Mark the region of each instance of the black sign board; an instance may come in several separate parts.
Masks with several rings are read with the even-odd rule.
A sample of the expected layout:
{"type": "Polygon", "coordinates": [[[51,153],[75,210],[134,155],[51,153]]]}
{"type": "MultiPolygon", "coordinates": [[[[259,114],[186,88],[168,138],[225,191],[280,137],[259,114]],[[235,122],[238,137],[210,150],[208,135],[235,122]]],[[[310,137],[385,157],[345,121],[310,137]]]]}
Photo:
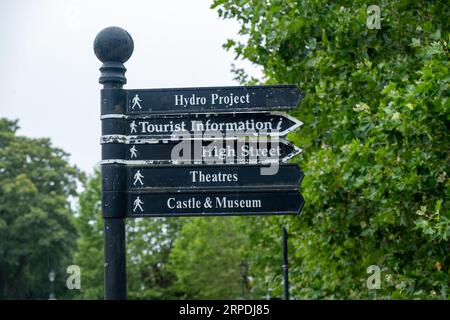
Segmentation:
{"type": "Polygon", "coordinates": [[[101,164],[114,163],[138,164],[224,164],[285,162],[302,151],[291,143],[285,140],[271,140],[267,141],[244,139],[237,139],[235,140],[222,140],[208,141],[196,140],[156,141],[153,143],[107,143],[102,145],[102,160],[101,164]]]}
{"type": "Polygon", "coordinates": [[[185,189],[197,190],[228,189],[234,190],[243,189],[247,189],[256,190],[261,188],[282,189],[297,189],[304,175],[296,164],[281,164],[272,171],[270,166],[252,165],[239,165],[179,166],[126,166],[126,173],[127,179],[126,186],[127,190],[142,191],[154,191],[172,189],[180,190],[185,189]]]}
{"type": "Polygon", "coordinates": [[[126,90],[126,114],[158,114],[178,113],[233,112],[283,110],[288,110],[296,108],[301,98],[298,88],[294,85],[278,85],[276,86],[256,86],[222,87],[184,88],[170,89],[148,89],[126,90]]]}
{"type": "Polygon", "coordinates": [[[231,192],[216,191],[204,192],[175,192],[147,193],[131,192],[127,194],[127,217],[156,217],[187,216],[209,216],[216,215],[220,216],[233,215],[267,215],[298,214],[303,206],[304,200],[297,190],[291,191],[231,192]]]}
{"type": "Polygon", "coordinates": [[[276,112],[272,113],[264,112],[262,113],[256,112],[254,113],[233,113],[211,114],[169,115],[141,116],[128,116],[118,117],[115,115],[106,115],[102,116],[102,142],[119,142],[131,139],[170,139],[182,132],[191,135],[192,138],[220,138],[250,136],[283,136],[301,126],[302,122],[286,114],[276,112]]]}
{"type": "MultiPolygon", "coordinates": [[[[94,39],[94,52],[102,63],[99,81],[104,86],[101,92],[102,146],[102,214],[104,226],[104,291],[106,300],[126,299],[126,242],[125,217],[153,217],[231,215],[268,215],[299,214],[305,202],[298,189],[304,174],[294,165],[281,165],[276,173],[279,162],[284,162],[302,151],[296,146],[284,140],[269,138],[282,136],[301,125],[299,121],[284,115],[266,112],[295,109],[302,98],[298,89],[295,85],[161,89],[149,89],[127,90],[122,88],[126,82],[124,62],[130,58],[134,48],[134,41],[126,30],[116,27],[110,27],[102,30],[94,39]],[[204,137],[205,133],[219,135],[214,137],[204,137]],[[226,135],[232,131],[233,135],[228,140],[226,135]],[[256,164],[271,163],[265,167],[256,164]],[[261,136],[267,137],[263,139],[255,139],[261,136]],[[195,166],[185,164],[203,164],[195,166]]],[[[287,260],[284,260],[284,270],[287,270],[287,260]]]]}

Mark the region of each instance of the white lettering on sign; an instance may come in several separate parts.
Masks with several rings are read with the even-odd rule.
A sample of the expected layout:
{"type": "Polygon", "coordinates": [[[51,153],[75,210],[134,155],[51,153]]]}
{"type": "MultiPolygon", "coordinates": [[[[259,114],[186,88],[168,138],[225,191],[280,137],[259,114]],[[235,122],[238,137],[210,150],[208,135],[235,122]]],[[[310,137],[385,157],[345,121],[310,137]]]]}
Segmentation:
{"type": "Polygon", "coordinates": [[[207,197],[204,203],[194,197],[187,199],[180,200],[175,197],[169,197],[166,203],[169,209],[228,209],[237,208],[241,209],[250,208],[262,208],[262,201],[259,199],[229,199],[225,196],[221,197],[215,197],[214,201],[207,197]]]}
{"type": "Polygon", "coordinates": [[[202,206],[201,201],[194,198],[191,198],[187,200],[176,200],[176,198],[169,198],[167,201],[167,207],[170,209],[200,209],[202,206]]]}
{"type": "MultiPolygon", "coordinates": [[[[251,157],[254,159],[260,157],[280,157],[281,153],[280,146],[272,148],[260,148],[250,145],[244,145],[239,148],[240,156],[245,157],[251,157]]],[[[206,146],[202,146],[202,158],[217,158],[221,160],[228,158],[236,158],[236,150],[232,147],[228,145],[224,147],[219,147],[216,145],[210,145],[206,146]]]]}
{"type": "Polygon", "coordinates": [[[238,96],[234,96],[231,92],[229,96],[221,96],[218,94],[212,94],[211,97],[211,104],[227,105],[232,106],[236,104],[249,104],[250,102],[250,98],[248,93],[245,95],[238,96]]]}
{"type": "Polygon", "coordinates": [[[148,121],[139,121],[139,127],[141,131],[140,133],[170,133],[178,131],[186,130],[185,126],[186,124],[184,121],[180,123],[175,123],[172,121],[167,122],[169,123],[161,124],[153,124],[148,121]]]}
{"type": "Polygon", "coordinates": [[[190,96],[186,96],[181,94],[174,94],[174,106],[183,106],[184,108],[194,106],[201,106],[206,105],[208,101],[212,105],[225,105],[231,107],[237,104],[250,104],[250,96],[248,93],[243,95],[235,95],[232,93],[225,95],[221,95],[217,93],[213,93],[208,98],[204,96],[197,96],[195,93],[190,96]]]}
{"type": "Polygon", "coordinates": [[[201,171],[194,170],[189,172],[191,176],[191,182],[194,183],[200,183],[221,182],[237,182],[238,180],[238,174],[236,173],[227,173],[229,174],[219,172],[217,173],[210,174],[206,174],[201,171]]]}
{"type": "Polygon", "coordinates": [[[279,145],[275,148],[259,148],[249,145],[243,145],[241,148],[242,155],[245,157],[249,156],[252,157],[278,157],[278,159],[281,155],[281,151],[279,145]]]}
{"type": "Polygon", "coordinates": [[[198,106],[205,105],[207,101],[205,97],[199,97],[195,94],[190,95],[192,96],[186,97],[183,95],[175,95],[175,106],[182,106],[186,108],[188,106],[198,106]]]}
{"type": "Polygon", "coordinates": [[[236,152],[234,148],[232,146],[228,145],[225,147],[219,147],[216,145],[210,145],[206,146],[202,146],[202,158],[219,158],[217,159],[223,160],[227,158],[235,158],[236,156],[236,152]]]}
{"type": "Polygon", "coordinates": [[[255,130],[262,131],[273,131],[273,124],[269,121],[261,122],[263,121],[256,121],[253,119],[243,121],[225,122],[215,122],[211,120],[208,120],[204,122],[200,121],[191,120],[191,131],[199,132],[212,131],[251,131],[255,130]]]}
{"type": "Polygon", "coordinates": [[[261,208],[261,200],[254,199],[250,199],[232,200],[226,198],[228,197],[217,197],[215,198],[216,208],[261,208]]]}
{"type": "Polygon", "coordinates": [[[165,123],[155,123],[145,120],[140,121],[134,120],[130,122],[130,134],[137,133],[141,134],[164,133],[170,134],[175,132],[184,131],[190,129],[190,131],[198,133],[199,132],[218,131],[230,133],[235,132],[252,132],[256,131],[267,132],[271,132],[281,129],[282,119],[278,121],[277,128],[274,128],[275,122],[267,121],[256,121],[253,119],[249,119],[242,121],[222,122],[209,119],[205,121],[194,120],[175,122],[171,120],[165,123]]]}

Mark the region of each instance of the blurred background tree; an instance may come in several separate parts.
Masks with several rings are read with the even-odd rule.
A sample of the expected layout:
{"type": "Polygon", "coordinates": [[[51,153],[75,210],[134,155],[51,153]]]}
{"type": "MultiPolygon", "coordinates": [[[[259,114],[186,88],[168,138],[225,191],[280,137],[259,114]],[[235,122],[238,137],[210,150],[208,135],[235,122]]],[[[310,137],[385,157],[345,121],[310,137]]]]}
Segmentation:
{"type": "Polygon", "coordinates": [[[66,153],[52,146],[48,139],[32,139],[16,135],[18,128],[17,122],[1,118],[0,123],[0,299],[48,299],[50,291],[49,272],[55,270],[54,294],[57,298],[70,297],[70,292],[65,288],[67,276],[66,267],[71,264],[71,259],[77,235],[73,220],[73,212],[70,207],[69,198],[75,195],[77,179],[82,177],[76,168],[69,166],[66,153]]]}
{"type": "Polygon", "coordinates": [[[248,266],[245,260],[245,243],[246,233],[239,229],[236,218],[228,217],[201,217],[188,219],[184,225],[176,240],[175,245],[170,257],[170,265],[177,278],[178,290],[184,293],[183,299],[212,299],[216,298],[227,299],[245,298],[248,290],[248,266]]]}

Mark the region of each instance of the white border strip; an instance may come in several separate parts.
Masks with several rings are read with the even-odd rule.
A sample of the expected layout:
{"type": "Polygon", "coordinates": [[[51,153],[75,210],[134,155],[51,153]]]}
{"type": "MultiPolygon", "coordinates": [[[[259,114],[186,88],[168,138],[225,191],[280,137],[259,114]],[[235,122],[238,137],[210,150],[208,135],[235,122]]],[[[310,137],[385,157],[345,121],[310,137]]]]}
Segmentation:
{"type": "Polygon", "coordinates": [[[113,118],[138,119],[154,118],[169,117],[185,117],[191,115],[201,115],[212,116],[223,115],[246,114],[264,114],[279,115],[283,115],[293,118],[285,111],[279,111],[276,110],[272,111],[247,111],[213,112],[204,112],[186,113],[172,114],[174,113],[162,114],[158,113],[152,114],[153,113],[145,114],[134,114],[130,115],[124,114],[105,114],[100,116],[100,120],[113,118]]]}

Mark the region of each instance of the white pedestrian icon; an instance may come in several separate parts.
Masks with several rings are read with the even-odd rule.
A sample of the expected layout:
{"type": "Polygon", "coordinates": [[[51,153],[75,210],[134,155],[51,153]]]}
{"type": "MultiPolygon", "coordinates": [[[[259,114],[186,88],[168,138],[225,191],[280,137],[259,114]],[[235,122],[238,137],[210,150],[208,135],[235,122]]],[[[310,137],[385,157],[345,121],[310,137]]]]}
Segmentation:
{"type": "Polygon", "coordinates": [[[135,122],[136,121],[132,121],[130,124],[130,129],[131,133],[137,133],[137,126],[135,122]]]}
{"type": "Polygon", "coordinates": [[[130,149],[131,154],[131,158],[137,158],[137,151],[136,146],[133,145],[130,149]]]}
{"type": "Polygon", "coordinates": [[[143,186],[144,184],[142,180],[142,178],[143,178],[145,177],[141,174],[140,170],[137,170],[137,171],[134,176],[134,181],[133,185],[136,185],[137,181],[138,182],[143,186]]]}
{"type": "Polygon", "coordinates": [[[134,98],[133,97],[132,102],[133,104],[131,108],[133,109],[137,106],[140,108],[138,109],[142,109],[142,105],[141,107],[140,102],[142,102],[142,101],[139,97],[137,93],[134,98]]]}
{"type": "Polygon", "coordinates": [[[142,200],[141,200],[139,196],[138,195],[134,201],[134,205],[133,212],[137,212],[135,211],[139,208],[142,213],[144,211],[142,207],[143,203],[144,204],[142,200]]]}

